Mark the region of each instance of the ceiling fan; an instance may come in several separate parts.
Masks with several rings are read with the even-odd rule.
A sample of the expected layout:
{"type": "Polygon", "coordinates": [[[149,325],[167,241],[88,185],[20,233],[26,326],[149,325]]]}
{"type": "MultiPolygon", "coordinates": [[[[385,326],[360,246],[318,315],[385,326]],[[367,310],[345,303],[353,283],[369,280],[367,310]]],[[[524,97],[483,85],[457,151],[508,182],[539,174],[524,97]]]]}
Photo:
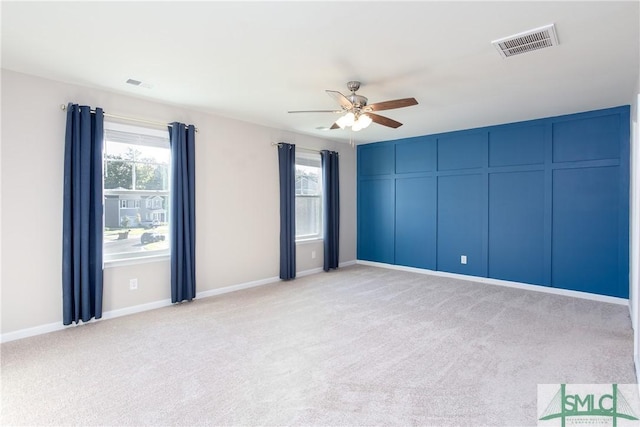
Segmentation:
{"type": "Polygon", "coordinates": [[[381,115],[374,113],[378,111],[394,109],[417,105],[418,103],[415,98],[406,98],[387,101],[371,104],[367,104],[368,99],[355,93],[360,87],[361,82],[355,81],[348,81],[347,86],[352,94],[346,96],[337,91],[326,90],[327,94],[336,100],[342,109],[338,110],[311,110],[289,111],[287,113],[334,113],[343,114],[329,129],[335,129],[349,127],[354,131],[358,131],[367,127],[373,122],[387,127],[396,128],[402,126],[402,123],[381,115]]]}

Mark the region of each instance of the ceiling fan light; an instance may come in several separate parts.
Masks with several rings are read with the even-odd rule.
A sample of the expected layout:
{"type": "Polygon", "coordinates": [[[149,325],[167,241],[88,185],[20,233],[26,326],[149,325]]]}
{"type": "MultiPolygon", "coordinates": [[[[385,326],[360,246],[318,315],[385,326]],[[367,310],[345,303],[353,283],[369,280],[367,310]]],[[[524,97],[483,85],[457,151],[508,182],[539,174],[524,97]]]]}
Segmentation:
{"type": "Polygon", "coordinates": [[[357,123],[359,125],[360,129],[364,129],[368,127],[372,122],[372,121],[371,117],[365,114],[363,114],[358,118],[357,123]]]}
{"type": "Polygon", "coordinates": [[[354,131],[359,131],[369,126],[372,122],[372,119],[367,115],[363,114],[358,117],[357,121],[353,124],[352,129],[354,131]]]}
{"type": "Polygon", "coordinates": [[[336,123],[342,130],[346,127],[352,126],[354,123],[355,117],[353,113],[352,112],[348,112],[348,113],[341,117],[336,121],[336,123]]]}

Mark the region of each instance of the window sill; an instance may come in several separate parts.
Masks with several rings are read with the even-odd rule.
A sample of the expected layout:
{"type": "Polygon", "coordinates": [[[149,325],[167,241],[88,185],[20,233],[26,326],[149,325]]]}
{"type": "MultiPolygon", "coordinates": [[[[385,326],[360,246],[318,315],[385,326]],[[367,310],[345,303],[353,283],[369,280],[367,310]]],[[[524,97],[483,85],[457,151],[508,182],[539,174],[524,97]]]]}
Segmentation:
{"type": "Polygon", "coordinates": [[[104,261],[104,269],[120,267],[140,264],[160,262],[170,261],[170,255],[166,254],[158,255],[142,257],[130,258],[116,260],[104,261]]]}
{"type": "Polygon", "coordinates": [[[308,244],[322,242],[323,240],[323,238],[312,238],[310,239],[306,239],[296,240],[296,245],[303,244],[308,244]]]}

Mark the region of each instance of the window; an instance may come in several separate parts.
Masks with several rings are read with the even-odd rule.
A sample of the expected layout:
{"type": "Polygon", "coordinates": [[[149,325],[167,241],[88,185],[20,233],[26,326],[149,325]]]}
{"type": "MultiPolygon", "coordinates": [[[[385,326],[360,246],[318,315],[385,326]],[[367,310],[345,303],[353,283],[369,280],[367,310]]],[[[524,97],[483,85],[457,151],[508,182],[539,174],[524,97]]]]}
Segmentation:
{"type": "Polygon", "coordinates": [[[295,179],[295,198],[296,220],[296,241],[310,240],[322,238],[323,229],[322,228],[322,184],[321,161],[320,154],[301,151],[297,151],[296,156],[295,179]]]}
{"type": "Polygon", "coordinates": [[[140,200],[138,199],[120,199],[120,207],[124,209],[125,208],[140,208],[140,200]]]}
{"type": "Polygon", "coordinates": [[[164,201],[162,197],[161,197],[155,196],[157,197],[147,198],[146,201],[146,208],[149,209],[162,209],[164,205],[164,201]]]}
{"type": "Polygon", "coordinates": [[[168,225],[170,193],[169,189],[170,151],[168,131],[105,122],[103,165],[104,207],[104,235],[103,252],[105,261],[111,261],[169,254],[169,232],[168,225]]]}

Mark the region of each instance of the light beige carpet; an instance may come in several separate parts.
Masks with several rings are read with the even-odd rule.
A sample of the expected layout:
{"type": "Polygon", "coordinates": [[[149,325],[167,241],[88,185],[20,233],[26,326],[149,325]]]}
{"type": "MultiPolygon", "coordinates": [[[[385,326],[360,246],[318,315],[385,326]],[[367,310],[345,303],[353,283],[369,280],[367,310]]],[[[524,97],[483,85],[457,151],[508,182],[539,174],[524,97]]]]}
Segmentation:
{"type": "Polygon", "coordinates": [[[628,309],[623,306],[359,265],[347,268],[147,312],[2,344],[2,425],[490,425],[536,425],[537,383],[635,383],[632,359],[632,337],[628,309]]]}

